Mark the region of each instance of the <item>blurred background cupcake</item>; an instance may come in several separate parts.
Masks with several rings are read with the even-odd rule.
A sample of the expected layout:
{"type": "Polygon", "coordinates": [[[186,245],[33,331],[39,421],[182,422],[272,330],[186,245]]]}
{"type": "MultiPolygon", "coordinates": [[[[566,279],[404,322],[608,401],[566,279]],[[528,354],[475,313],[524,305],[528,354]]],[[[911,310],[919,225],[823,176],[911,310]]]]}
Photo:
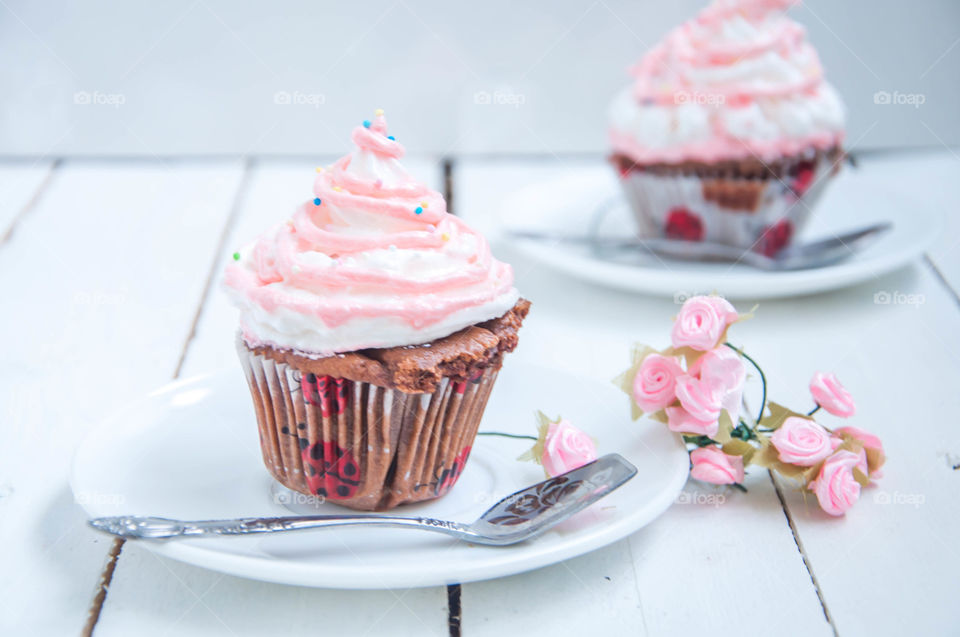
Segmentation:
{"type": "Polygon", "coordinates": [[[806,38],[806,29],[784,15],[792,0],[717,0],[691,20],[672,30],[630,70],[635,82],[616,97],[610,109],[611,157],[643,235],[694,241],[718,242],[772,255],[784,248],[800,230],[843,157],[845,108],[833,87],[826,82],[817,54],[806,38]]]}

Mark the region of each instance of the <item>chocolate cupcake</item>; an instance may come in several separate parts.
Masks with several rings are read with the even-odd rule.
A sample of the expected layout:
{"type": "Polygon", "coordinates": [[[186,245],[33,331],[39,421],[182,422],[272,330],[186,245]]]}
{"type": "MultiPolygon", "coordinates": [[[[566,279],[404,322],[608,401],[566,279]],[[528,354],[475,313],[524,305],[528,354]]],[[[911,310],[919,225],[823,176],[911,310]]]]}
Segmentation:
{"type": "Polygon", "coordinates": [[[635,214],[641,235],[723,243],[774,255],[798,233],[843,158],[844,108],[836,92],[823,78],[822,68],[802,26],[785,17],[792,0],[716,0],[695,18],[674,29],[631,70],[636,81],[616,98],[610,110],[612,157],[627,198],[635,214]]]}
{"type": "Polygon", "coordinates": [[[512,269],[492,257],[485,239],[447,211],[443,196],[410,177],[399,162],[405,150],[388,132],[381,111],[353,131],[354,151],[317,175],[313,198],[298,208],[292,218],[236,254],[226,273],[225,287],[241,312],[237,345],[256,410],[264,463],[275,479],[293,490],[357,509],[380,510],[444,495],[461,474],[504,355],[517,347],[517,333],[530,306],[514,289],[512,269]]]}

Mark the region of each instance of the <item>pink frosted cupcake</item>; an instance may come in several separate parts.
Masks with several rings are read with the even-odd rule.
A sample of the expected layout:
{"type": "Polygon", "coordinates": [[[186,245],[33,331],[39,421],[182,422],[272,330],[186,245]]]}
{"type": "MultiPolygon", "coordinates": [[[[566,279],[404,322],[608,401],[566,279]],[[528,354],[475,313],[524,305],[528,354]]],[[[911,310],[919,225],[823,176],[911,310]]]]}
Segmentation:
{"type": "Polygon", "coordinates": [[[439,497],[451,488],[464,468],[488,398],[505,354],[513,350],[529,303],[518,296],[510,266],[493,259],[486,239],[446,211],[444,197],[411,177],[398,162],[405,150],[388,132],[381,111],[353,131],[354,150],[317,175],[312,196],[287,220],[241,251],[226,271],[225,286],[241,312],[238,348],[255,406],[264,463],[275,479],[291,489],[357,509],[379,509],[439,497]]]}
{"type": "Polygon", "coordinates": [[[609,113],[612,158],[643,235],[687,240],[719,242],[772,255],[785,246],[800,229],[843,156],[844,108],[836,92],[826,81],[816,53],[806,39],[805,29],[784,15],[792,0],[717,0],[693,19],[674,29],[633,68],[634,83],[616,98],[609,113]]]}

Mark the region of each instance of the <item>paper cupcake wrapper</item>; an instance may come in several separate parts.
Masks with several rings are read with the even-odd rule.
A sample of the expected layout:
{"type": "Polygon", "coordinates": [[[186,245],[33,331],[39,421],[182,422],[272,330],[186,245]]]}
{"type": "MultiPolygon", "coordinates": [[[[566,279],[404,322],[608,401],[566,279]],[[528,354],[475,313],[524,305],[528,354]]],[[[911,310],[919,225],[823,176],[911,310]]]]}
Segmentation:
{"type": "Polygon", "coordinates": [[[363,382],[315,375],[250,351],[239,339],[238,349],[254,403],[264,464],[273,477],[284,486],[308,496],[360,510],[385,510],[401,504],[441,497],[457,482],[469,455],[486,404],[499,370],[491,367],[470,381],[460,382],[444,378],[434,393],[412,394],[363,382]]]}
{"type": "Polygon", "coordinates": [[[733,175],[707,175],[634,169],[621,176],[620,181],[637,221],[641,236],[721,243],[759,252],[771,256],[786,246],[803,229],[813,207],[836,171],[836,166],[829,155],[819,153],[809,159],[785,161],[781,164],[783,177],[750,178],[733,175]]]}

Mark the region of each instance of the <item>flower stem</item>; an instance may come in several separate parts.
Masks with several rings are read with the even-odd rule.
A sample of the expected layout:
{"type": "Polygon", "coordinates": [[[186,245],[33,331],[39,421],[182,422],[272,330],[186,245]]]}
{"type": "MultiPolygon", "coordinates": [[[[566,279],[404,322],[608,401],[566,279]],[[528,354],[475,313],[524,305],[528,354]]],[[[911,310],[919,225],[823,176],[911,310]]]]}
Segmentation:
{"type": "Polygon", "coordinates": [[[732,483],[731,486],[745,493],[749,490],[743,485],[739,483],[732,483]]]}
{"type": "Polygon", "coordinates": [[[478,435],[495,436],[507,437],[505,438],[523,439],[537,441],[537,437],[528,435],[512,434],[500,432],[478,432],[477,436],[478,435]]]}
{"type": "Polygon", "coordinates": [[[821,407],[818,403],[812,410],[807,413],[807,416],[811,416],[821,409],[821,407]]]}
{"type": "Polygon", "coordinates": [[[767,384],[764,372],[763,371],[753,358],[737,348],[729,342],[723,343],[728,347],[739,353],[742,356],[758,371],[762,384],[762,392],[761,405],[758,416],[756,419],[756,423],[760,423],[764,413],[767,395],[767,384]]]}

